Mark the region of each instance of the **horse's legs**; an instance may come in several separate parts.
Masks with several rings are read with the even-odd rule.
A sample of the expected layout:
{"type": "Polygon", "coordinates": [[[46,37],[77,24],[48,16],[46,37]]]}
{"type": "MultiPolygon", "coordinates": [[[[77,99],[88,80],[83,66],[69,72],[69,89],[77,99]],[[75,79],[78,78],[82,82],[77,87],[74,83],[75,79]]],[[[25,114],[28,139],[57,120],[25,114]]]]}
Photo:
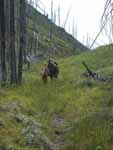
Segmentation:
{"type": "Polygon", "coordinates": [[[48,79],[48,75],[44,73],[42,76],[42,79],[44,83],[47,83],[48,79]]]}

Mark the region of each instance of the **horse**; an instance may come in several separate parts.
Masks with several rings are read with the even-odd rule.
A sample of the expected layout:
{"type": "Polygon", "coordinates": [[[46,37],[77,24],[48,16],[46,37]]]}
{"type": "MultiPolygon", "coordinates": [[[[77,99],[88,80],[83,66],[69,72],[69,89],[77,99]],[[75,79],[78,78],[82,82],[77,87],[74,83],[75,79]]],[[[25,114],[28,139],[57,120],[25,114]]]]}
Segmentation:
{"type": "Polygon", "coordinates": [[[48,64],[47,66],[46,64],[44,70],[42,74],[42,79],[44,83],[47,83],[48,79],[49,76],[52,81],[54,78],[57,79],[59,72],[58,66],[57,65],[53,66],[50,68],[48,68],[48,64]]]}
{"type": "Polygon", "coordinates": [[[41,75],[41,76],[44,83],[47,83],[48,78],[49,74],[49,70],[47,65],[46,64],[44,70],[41,75]]]}
{"type": "Polygon", "coordinates": [[[51,79],[51,80],[55,78],[56,80],[58,78],[59,70],[58,66],[57,65],[53,65],[53,67],[52,65],[50,69],[49,67],[49,74],[48,75],[51,79]]]}

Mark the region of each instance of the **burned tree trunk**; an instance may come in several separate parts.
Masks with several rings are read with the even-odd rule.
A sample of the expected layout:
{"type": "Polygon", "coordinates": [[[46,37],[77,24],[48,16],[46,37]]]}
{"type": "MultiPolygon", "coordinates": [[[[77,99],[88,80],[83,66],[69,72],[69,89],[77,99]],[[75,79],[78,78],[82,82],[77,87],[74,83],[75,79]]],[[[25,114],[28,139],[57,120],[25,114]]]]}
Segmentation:
{"type": "Polygon", "coordinates": [[[5,50],[6,56],[6,60],[7,72],[9,72],[9,68],[10,70],[9,65],[10,60],[9,55],[10,41],[10,22],[9,24],[10,20],[10,11],[9,7],[10,5],[10,1],[8,0],[4,0],[5,2],[5,44],[6,52],[5,50]]]}
{"type": "Polygon", "coordinates": [[[85,62],[82,62],[86,69],[88,73],[84,73],[83,75],[84,75],[91,78],[92,79],[96,81],[107,82],[112,82],[113,80],[113,78],[109,76],[101,75],[91,71],[91,69],[89,69],[89,68],[86,64],[85,62]]]}
{"type": "Polygon", "coordinates": [[[89,76],[93,78],[95,81],[96,79],[96,73],[92,72],[86,64],[85,62],[82,62],[88,72],[89,76]]]}
{"type": "Polygon", "coordinates": [[[9,51],[10,59],[10,82],[11,84],[15,83],[13,84],[17,83],[17,79],[16,66],[16,58],[15,43],[15,12],[14,8],[15,4],[14,5],[14,0],[10,0],[10,53],[9,51]]]}
{"type": "Polygon", "coordinates": [[[50,30],[50,38],[52,41],[53,29],[53,0],[51,0],[51,17],[50,30]]]}
{"type": "Polygon", "coordinates": [[[0,53],[1,67],[1,77],[2,81],[6,81],[6,66],[5,51],[5,22],[4,7],[4,0],[0,0],[0,53]]]}
{"type": "Polygon", "coordinates": [[[19,33],[20,31],[20,41],[19,56],[18,71],[18,83],[21,83],[22,79],[22,75],[23,61],[23,57],[26,47],[26,10],[25,12],[26,8],[26,0],[20,0],[20,14],[19,19],[20,29],[19,33]]]}

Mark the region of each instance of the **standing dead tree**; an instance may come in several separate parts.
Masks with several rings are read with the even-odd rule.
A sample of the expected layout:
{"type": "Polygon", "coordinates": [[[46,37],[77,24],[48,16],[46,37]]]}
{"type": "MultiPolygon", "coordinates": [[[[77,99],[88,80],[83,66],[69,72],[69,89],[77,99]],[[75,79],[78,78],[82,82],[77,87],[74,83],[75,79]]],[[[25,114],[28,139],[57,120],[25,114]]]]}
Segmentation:
{"type": "Polygon", "coordinates": [[[67,13],[67,14],[63,27],[65,29],[69,16],[70,15],[71,7],[70,7],[67,13]]]}
{"type": "Polygon", "coordinates": [[[34,2],[35,2],[33,7],[37,8],[36,9],[36,10],[34,9],[33,11],[32,6],[32,1],[30,0],[29,2],[29,6],[27,8],[27,13],[32,14],[32,18],[29,14],[27,17],[27,21],[28,27],[27,25],[28,30],[27,35],[28,33],[27,40],[27,50],[28,48],[27,53],[27,55],[37,55],[38,51],[38,45],[39,33],[36,27],[37,25],[37,19],[36,21],[37,15],[37,11],[39,8],[39,1],[35,0],[34,2]]]}
{"type": "Polygon", "coordinates": [[[26,48],[26,14],[25,16],[26,12],[26,0],[20,0],[20,12],[19,10],[20,13],[19,18],[19,22],[20,32],[19,30],[20,36],[20,43],[19,52],[19,56],[18,71],[18,83],[21,83],[22,81],[22,76],[23,62],[23,55],[26,48]]]}
{"type": "Polygon", "coordinates": [[[51,2],[51,21],[53,22],[54,13],[53,6],[53,0],[51,2]]]}
{"type": "Polygon", "coordinates": [[[112,40],[113,34],[113,4],[112,0],[106,0],[103,13],[101,19],[101,26],[100,30],[93,41],[90,47],[91,49],[95,43],[97,39],[103,31],[104,30],[106,34],[109,38],[110,42],[112,40]]]}
{"type": "Polygon", "coordinates": [[[109,39],[109,41],[113,42],[112,41],[113,33],[113,1],[111,0],[106,0],[105,7],[104,6],[104,11],[101,18],[101,27],[105,24],[104,30],[109,39]]]}
{"type": "Polygon", "coordinates": [[[4,0],[0,0],[0,53],[1,67],[1,77],[2,81],[6,81],[6,65],[5,54],[6,56],[5,51],[5,21],[4,6],[4,0]]]}
{"type": "Polygon", "coordinates": [[[78,32],[78,25],[76,23],[75,33],[75,37],[77,40],[78,32]]]}
{"type": "Polygon", "coordinates": [[[50,30],[50,39],[52,39],[53,29],[52,25],[54,24],[52,24],[54,15],[53,10],[53,0],[51,2],[51,17],[50,30]]]}
{"type": "MultiPolygon", "coordinates": [[[[26,33],[28,29],[28,24],[26,24],[26,14],[27,16],[26,10],[26,6],[29,6],[27,0],[0,0],[0,81],[4,81],[0,83],[7,83],[14,84],[21,83],[22,79],[23,65],[23,59],[25,55],[26,51],[26,33]]],[[[35,41],[35,45],[36,47],[36,43],[35,41]]]]}
{"type": "Polygon", "coordinates": [[[58,9],[58,24],[60,27],[61,19],[61,9],[59,4],[58,9]]]}
{"type": "Polygon", "coordinates": [[[15,83],[13,84],[17,83],[17,75],[16,62],[17,64],[16,59],[16,55],[15,40],[15,1],[14,0],[10,0],[10,53],[9,51],[10,59],[10,82],[11,84],[15,83]]]}
{"type": "Polygon", "coordinates": [[[74,38],[75,36],[75,25],[74,18],[73,19],[72,30],[72,34],[74,38]]]}

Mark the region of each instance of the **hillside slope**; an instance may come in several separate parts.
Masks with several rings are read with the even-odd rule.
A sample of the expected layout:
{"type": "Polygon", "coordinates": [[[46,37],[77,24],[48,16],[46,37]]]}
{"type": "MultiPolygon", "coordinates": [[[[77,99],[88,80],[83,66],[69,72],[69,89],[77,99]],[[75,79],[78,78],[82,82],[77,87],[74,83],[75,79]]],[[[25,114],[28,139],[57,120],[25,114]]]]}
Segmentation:
{"type": "MultiPolygon", "coordinates": [[[[29,25],[28,27],[28,31],[34,31],[37,35],[38,33],[38,51],[45,54],[64,55],[68,55],[77,54],[83,51],[88,50],[88,48],[81,43],[75,39],[62,28],[57,26],[53,23],[52,23],[50,19],[48,19],[48,16],[45,16],[40,13],[35,9],[33,7],[29,6],[28,11],[28,16],[30,19],[29,25]]],[[[32,41],[31,38],[30,41],[32,41]]]]}
{"type": "Polygon", "coordinates": [[[102,76],[113,77],[113,60],[112,56],[113,52],[112,46],[110,50],[109,47],[101,47],[97,50],[90,52],[84,53],[80,55],[58,60],[60,71],[59,80],[51,82],[50,79],[46,85],[41,81],[40,76],[40,72],[43,67],[43,63],[33,65],[30,71],[26,71],[24,75],[24,81],[23,85],[16,87],[6,87],[0,90],[0,149],[3,150],[41,150],[39,149],[54,150],[56,149],[61,150],[113,150],[113,87],[113,80],[110,82],[102,82],[94,81],[84,77],[83,74],[86,71],[82,64],[83,59],[92,70],[102,75],[102,76]]]}

